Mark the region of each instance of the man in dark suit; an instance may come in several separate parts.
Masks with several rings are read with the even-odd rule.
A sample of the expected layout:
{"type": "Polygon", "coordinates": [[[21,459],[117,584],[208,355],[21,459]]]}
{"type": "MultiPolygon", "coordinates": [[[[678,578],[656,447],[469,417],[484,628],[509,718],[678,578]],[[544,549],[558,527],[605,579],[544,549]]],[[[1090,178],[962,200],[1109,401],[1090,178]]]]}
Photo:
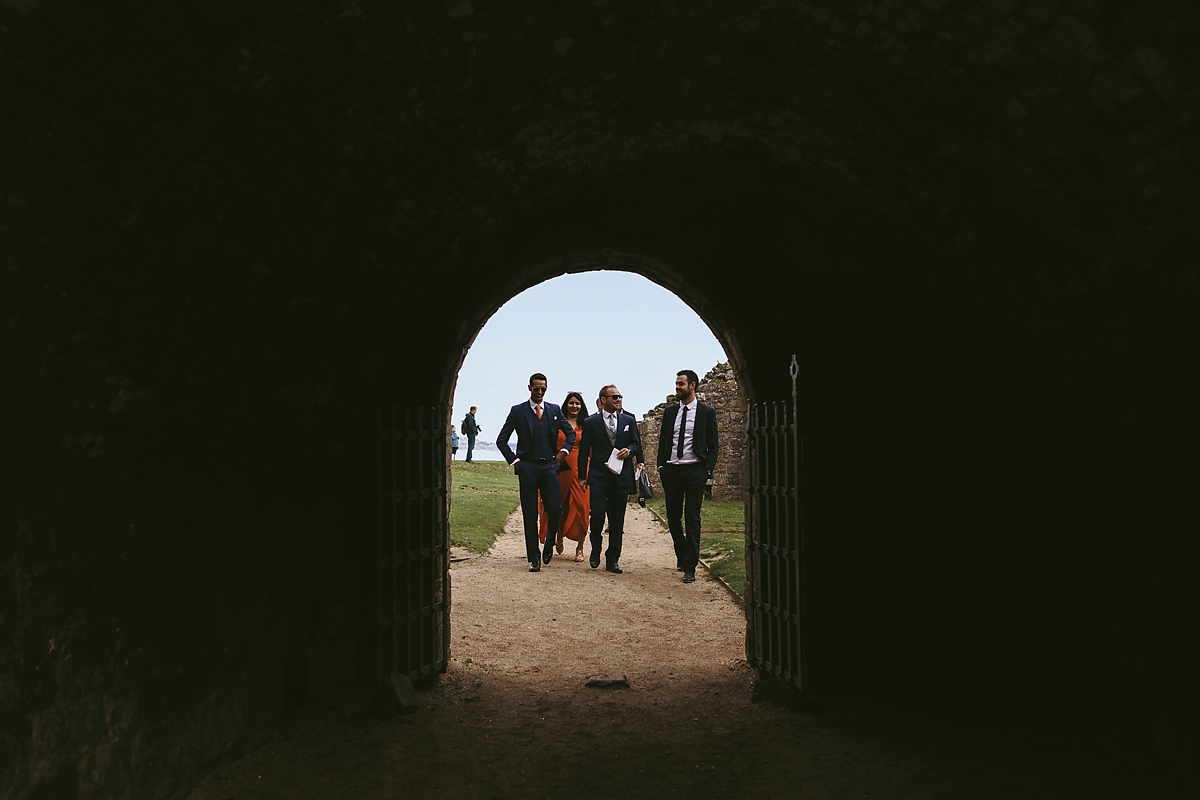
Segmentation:
{"type": "Polygon", "coordinates": [[[565,418],[559,406],[543,401],[548,386],[545,374],[535,372],[529,379],[530,400],[513,406],[498,436],[497,445],[519,479],[520,500],[524,521],[525,540],[530,572],[539,572],[542,563],[551,562],[561,503],[561,493],[557,474],[559,466],[564,464],[567,454],[575,444],[575,431],[565,418]],[[548,528],[551,532],[540,555],[538,544],[538,493],[548,516],[548,528]],[[514,430],[518,438],[516,454],[507,444],[514,430]],[[558,433],[561,429],[565,434],[564,448],[558,448],[558,433]]]}
{"type": "Polygon", "coordinates": [[[676,374],[676,397],[679,403],[666,407],[662,417],[656,462],[663,491],[668,526],[671,533],[677,558],[677,569],[684,573],[683,582],[694,582],[700,551],[701,505],[707,481],[713,475],[718,453],[718,432],[715,409],[697,400],[696,391],[699,379],[694,371],[684,370],[676,374]]]}
{"type": "Polygon", "coordinates": [[[622,548],[623,526],[628,497],[634,486],[634,460],[642,457],[641,444],[635,417],[621,410],[622,396],[615,385],[607,385],[600,390],[598,411],[583,421],[578,462],[578,475],[581,485],[585,483],[590,487],[590,565],[594,570],[599,566],[603,532],[607,513],[609,532],[609,545],[605,554],[606,570],[616,574],[624,573],[619,563],[622,548]],[[620,464],[620,473],[613,473],[607,465],[614,452],[620,464]]]}

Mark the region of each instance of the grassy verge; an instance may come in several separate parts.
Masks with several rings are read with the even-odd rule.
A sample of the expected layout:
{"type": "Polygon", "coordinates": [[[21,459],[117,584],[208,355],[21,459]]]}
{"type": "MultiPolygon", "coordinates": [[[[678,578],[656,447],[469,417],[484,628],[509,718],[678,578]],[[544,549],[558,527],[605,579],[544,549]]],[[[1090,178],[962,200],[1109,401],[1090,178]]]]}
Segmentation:
{"type": "Polygon", "coordinates": [[[486,553],[494,544],[508,517],[519,506],[519,489],[517,479],[508,465],[501,461],[474,461],[470,464],[454,460],[451,464],[451,481],[450,527],[452,544],[477,553],[486,553]]]}
{"type": "MultiPolygon", "coordinates": [[[[716,501],[707,499],[702,505],[701,556],[709,566],[712,574],[725,582],[744,603],[745,567],[744,504],[741,500],[716,501]]],[[[665,523],[666,517],[665,506],[660,496],[647,500],[647,504],[665,523]]]]}

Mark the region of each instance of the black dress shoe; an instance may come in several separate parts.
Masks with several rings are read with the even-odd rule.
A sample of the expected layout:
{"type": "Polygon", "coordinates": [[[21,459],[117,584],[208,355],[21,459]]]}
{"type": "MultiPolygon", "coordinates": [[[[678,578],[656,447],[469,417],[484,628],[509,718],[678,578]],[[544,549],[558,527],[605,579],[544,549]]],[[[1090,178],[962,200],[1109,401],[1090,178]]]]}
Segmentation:
{"type": "Polygon", "coordinates": [[[676,570],[679,571],[684,571],[684,566],[683,568],[682,562],[677,562],[676,570]]]}
{"type": "Polygon", "coordinates": [[[685,572],[682,581],[685,583],[690,583],[695,581],[695,576],[694,572],[685,572]]]}
{"type": "Polygon", "coordinates": [[[622,574],[623,572],[622,568],[616,562],[612,563],[606,564],[606,571],[617,574],[622,574]]]}
{"type": "Polygon", "coordinates": [[[593,548],[590,555],[589,562],[592,569],[598,568],[600,563],[600,552],[598,548],[593,548]]]}
{"type": "Polygon", "coordinates": [[[529,572],[540,572],[541,566],[540,562],[536,561],[531,561],[529,564],[529,572]]]}
{"type": "Polygon", "coordinates": [[[542,553],[542,560],[544,564],[549,564],[553,557],[554,541],[548,535],[542,553]]]}

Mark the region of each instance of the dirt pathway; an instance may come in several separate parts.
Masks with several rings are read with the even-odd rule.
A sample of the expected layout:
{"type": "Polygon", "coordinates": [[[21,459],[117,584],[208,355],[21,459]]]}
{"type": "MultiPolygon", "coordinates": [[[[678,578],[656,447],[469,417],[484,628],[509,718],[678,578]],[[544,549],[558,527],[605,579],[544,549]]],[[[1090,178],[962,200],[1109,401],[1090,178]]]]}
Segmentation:
{"type": "Polygon", "coordinates": [[[752,673],[744,661],[744,616],[723,587],[698,573],[696,584],[682,585],[667,532],[647,510],[630,507],[620,577],[573,561],[570,548],[535,575],[527,572],[518,511],[490,555],[453,563],[452,661],[440,684],[422,692],[419,711],[380,720],[366,690],[344,692],[322,707],[282,723],[269,741],[243,758],[215,770],[190,794],[190,800],[241,800],[245,798],[516,798],[704,797],[904,798],[1121,797],[1120,789],[1081,768],[1065,749],[1018,743],[986,729],[949,731],[844,702],[819,717],[749,702],[752,673]],[[626,674],[628,689],[584,688],[588,675],[626,674]]]}

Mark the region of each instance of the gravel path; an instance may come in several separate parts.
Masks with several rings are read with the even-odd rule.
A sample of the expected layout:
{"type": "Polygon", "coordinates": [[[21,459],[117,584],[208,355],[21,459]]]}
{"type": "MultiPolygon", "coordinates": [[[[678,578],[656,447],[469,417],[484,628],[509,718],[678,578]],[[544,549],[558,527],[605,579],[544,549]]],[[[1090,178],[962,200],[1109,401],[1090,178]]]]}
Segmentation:
{"type": "Polygon", "coordinates": [[[620,577],[572,560],[571,546],[535,575],[526,570],[519,512],[512,516],[492,553],[478,558],[457,552],[452,568],[452,661],[439,683],[421,690],[421,708],[411,714],[382,717],[368,690],[343,691],[319,708],[283,722],[260,748],[208,775],[189,800],[241,800],[245,798],[567,798],[668,797],[737,798],[983,798],[1122,797],[1122,789],[1085,765],[1053,732],[1014,738],[1010,730],[928,724],[846,700],[819,716],[750,703],[751,671],[744,662],[744,614],[724,588],[700,571],[694,584],[682,585],[668,533],[649,511],[630,506],[620,577]],[[587,676],[626,675],[629,688],[586,688],[587,676]]]}

